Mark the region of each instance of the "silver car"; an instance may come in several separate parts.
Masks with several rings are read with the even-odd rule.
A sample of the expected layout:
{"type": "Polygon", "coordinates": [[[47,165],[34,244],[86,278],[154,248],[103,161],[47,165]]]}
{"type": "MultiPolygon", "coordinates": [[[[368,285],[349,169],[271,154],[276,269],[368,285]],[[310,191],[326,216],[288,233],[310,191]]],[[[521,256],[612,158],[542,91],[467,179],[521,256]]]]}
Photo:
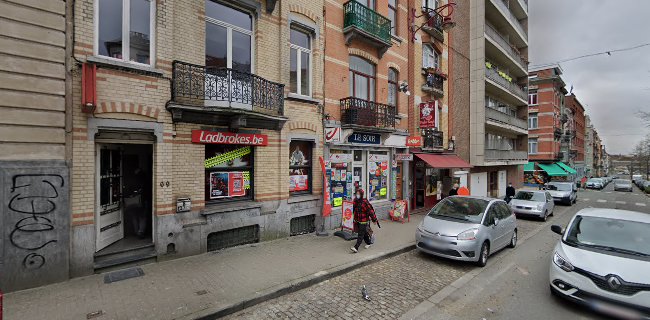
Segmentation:
{"type": "Polygon", "coordinates": [[[571,205],[577,201],[577,188],[575,183],[569,182],[549,182],[546,186],[546,190],[550,193],[554,201],[569,205],[571,205]]]}
{"type": "Polygon", "coordinates": [[[482,197],[460,196],[452,196],[442,200],[430,211],[422,222],[417,228],[416,235],[416,246],[419,251],[430,254],[455,260],[476,262],[481,267],[486,265],[489,255],[507,246],[514,248],[517,242],[517,229],[516,218],[504,200],[482,197]]]}
{"type": "Polygon", "coordinates": [[[578,211],[564,231],[559,225],[552,226],[552,231],[562,235],[554,250],[550,264],[549,281],[552,294],[580,303],[616,318],[627,319],[647,319],[650,315],[650,278],[648,272],[650,265],[650,215],[640,212],[602,208],[589,208],[578,211]]]}
{"type": "Polygon", "coordinates": [[[554,199],[548,191],[519,191],[510,202],[509,205],[513,212],[518,216],[532,216],[546,221],[548,216],[553,215],[554,209],[554,199]]]}
{"type": "Polygon", "coordinates": [[[614,191],[620,191],[618,190],[633,192],[632,182],[630,180],[622,179],[617,179],[615,180],[614,181],[614,191]]]}
{"type": "Polygon", "coordinates": [[[602,179],[598,178],[592,178],[588,180],[586,184],[586,188],[594,189],[598,189],[599,190],[604,188],[605,186],[604,182],[602,179]]]}

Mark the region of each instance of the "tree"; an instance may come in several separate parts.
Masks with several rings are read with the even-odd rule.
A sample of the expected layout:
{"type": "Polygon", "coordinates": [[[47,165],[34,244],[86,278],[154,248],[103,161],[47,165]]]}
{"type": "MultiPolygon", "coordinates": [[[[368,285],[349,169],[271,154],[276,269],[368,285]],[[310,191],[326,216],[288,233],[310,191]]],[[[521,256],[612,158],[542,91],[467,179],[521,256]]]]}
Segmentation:
{"type": "Polygon", "coordinates": [[[650,127],[650,112],[640,111],[638,111],[637,114],[645,123],[646,121],[647,126],[650,127]]]}
{"type": "MultiPolygon", "coordinates": [[[[650,133],[642,140],[638,142],[634,149],[633,154],[632,166],[639,169],[639,173],[643,174],[647,177],[645,178],[650,180],[650,133]]],[[[629,172],[632,174],[634,172],[629,172]]]]}

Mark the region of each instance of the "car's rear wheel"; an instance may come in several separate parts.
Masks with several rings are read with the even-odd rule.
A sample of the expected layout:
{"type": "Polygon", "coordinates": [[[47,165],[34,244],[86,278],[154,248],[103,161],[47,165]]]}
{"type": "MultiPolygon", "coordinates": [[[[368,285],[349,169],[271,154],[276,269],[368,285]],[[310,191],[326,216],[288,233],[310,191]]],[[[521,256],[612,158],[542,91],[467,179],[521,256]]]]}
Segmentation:
{"type": "Polygon", "coordinates": [[[484,242],[481,247],[480,253],[479,256],[477,263],[478,266],[482,267],[486,266],[489,255],[489,244],[486,242],[484,242]]]}
{"type": "Polygon", "coordinates": [[[517,229],[515,229],[511,238],[511,240],[509,246],[511,248],[515,248],[517,243],[517,229]]]}
{"type": "Polygon", "coordinates": [[[543,216],[541,218],[542,221],[546,222],[547,220],[548,215],[548,211],[545,211],[543,216]]]}

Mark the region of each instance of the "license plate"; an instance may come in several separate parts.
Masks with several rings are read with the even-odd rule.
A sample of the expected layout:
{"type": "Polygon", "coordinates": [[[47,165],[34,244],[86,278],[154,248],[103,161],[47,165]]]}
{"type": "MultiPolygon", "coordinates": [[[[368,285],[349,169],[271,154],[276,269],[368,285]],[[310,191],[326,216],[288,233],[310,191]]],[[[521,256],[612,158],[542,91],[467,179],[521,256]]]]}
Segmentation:
{"type": "Polygon", "coordinates": [[[639,319],[641,315],[635,311],[611,304],[598,301],[591,301],[591,307],[595,310],[599,312],[613,316],[618,318],[631,319],[639,319]]]}
{"type": "Polygon", "coordinates": [[[433,247],[439,248],[443,247],[444,243],[442,241],[435,239],[429,239],[428,242],[429,245],[433,247]]]}

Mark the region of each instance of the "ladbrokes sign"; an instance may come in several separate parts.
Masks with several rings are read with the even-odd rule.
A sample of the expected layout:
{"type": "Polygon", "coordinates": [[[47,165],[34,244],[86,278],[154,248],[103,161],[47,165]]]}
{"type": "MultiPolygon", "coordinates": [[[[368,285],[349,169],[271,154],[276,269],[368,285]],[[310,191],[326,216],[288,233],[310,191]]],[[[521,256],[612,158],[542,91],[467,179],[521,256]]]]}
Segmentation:
{"type": "Polygon", "coordinates": [[[225,132],[215,132],[200,130],[192,130],[192,143],[213,144],[230,144],[241,145],[264,146],[268,145],[268,136],[261,134],[245,134],[225,132]]]}

